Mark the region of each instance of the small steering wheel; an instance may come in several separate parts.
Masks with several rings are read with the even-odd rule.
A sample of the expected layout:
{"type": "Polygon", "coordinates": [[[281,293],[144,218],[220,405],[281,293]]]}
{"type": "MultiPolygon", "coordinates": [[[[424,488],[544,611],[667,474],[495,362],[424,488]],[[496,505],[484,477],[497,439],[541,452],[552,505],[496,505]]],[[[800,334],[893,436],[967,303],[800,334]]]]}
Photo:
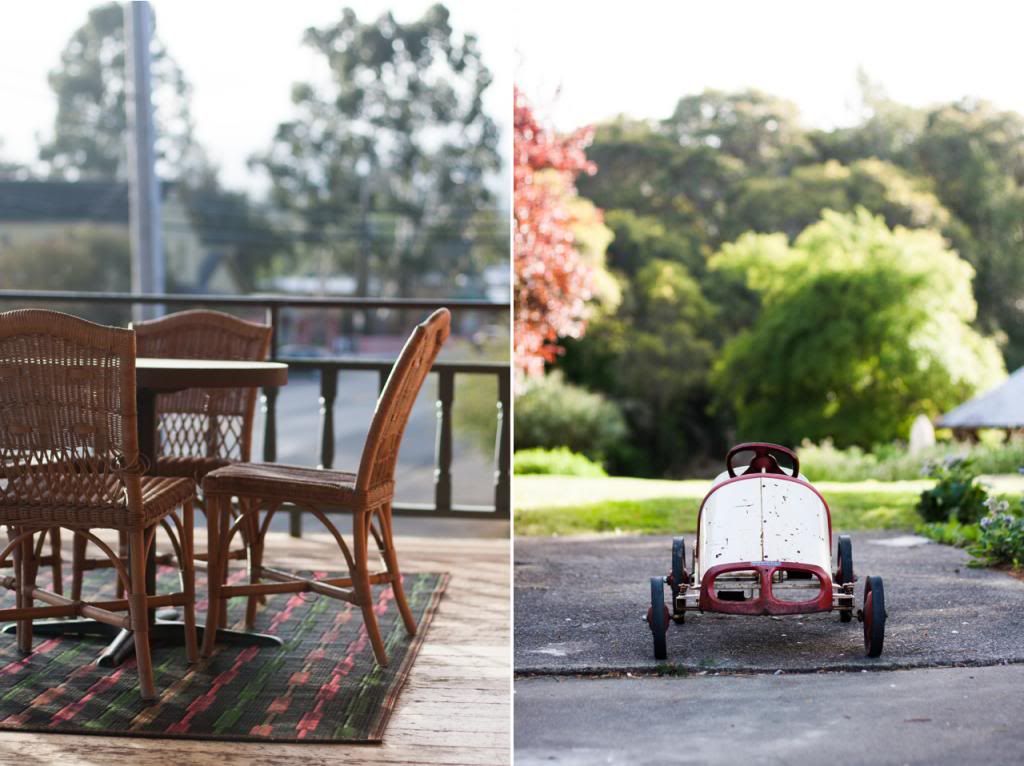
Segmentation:
{"type": "Polygon", "coordinates": [[[745,443],[734,446],[728,453],[726,459],[726,467],[730,477],[736,477],[732,459],[739,453],[752,451],[755,455],[743,475],[758,473],[769,473],[773,474],[799,476],[799,460],[793,451],[783,446],[770,443],[745,443]],[[793,472],[789,474],[781,468],[777,458],[785,456],[793,472]]]}

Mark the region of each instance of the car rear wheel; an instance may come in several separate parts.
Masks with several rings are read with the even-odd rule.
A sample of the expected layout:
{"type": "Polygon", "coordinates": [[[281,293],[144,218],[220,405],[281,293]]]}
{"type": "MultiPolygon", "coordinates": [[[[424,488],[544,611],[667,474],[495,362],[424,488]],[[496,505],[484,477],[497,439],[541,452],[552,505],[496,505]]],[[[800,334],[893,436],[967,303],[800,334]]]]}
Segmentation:
{"type": "Polygon", "coordinates": [[[873,658],[879,657],[882,653],[886,618],[884,591],[881,577],[868,577],[865,584],[863,616],[864,640],[866,655],[873,658]]]}
{"type": "Polygon", "coordinates": [[[647,615],[647,620],[652,632],[655,659],[662,660],[667,659],[667,647],[666,634],[670,617],[669,611],[664,602],[664,583],[661,577],[652,577],[650,581],[651,587],[651,606],[647,615]]]}

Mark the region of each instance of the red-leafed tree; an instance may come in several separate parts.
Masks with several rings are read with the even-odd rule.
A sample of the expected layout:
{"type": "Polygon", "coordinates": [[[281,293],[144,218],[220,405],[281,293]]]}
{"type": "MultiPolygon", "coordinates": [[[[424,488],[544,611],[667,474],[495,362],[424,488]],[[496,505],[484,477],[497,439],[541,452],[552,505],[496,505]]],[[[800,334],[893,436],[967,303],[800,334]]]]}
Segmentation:
{"type": "Polygon", "coordinates": [[[561,350],[557,340],[561,337],[580,337],[585,330],[586,302],[591,296],[593,268],[581,258],[574,246],[573,219],[567,204],[575,195],[575,178],[580,172],[593,173],[597,167],[586,158],[585,149],[592,137],[592,128],[583,128],[567,136],[560,136],[540,124],[524,96],[516,89],[514,99],[514,171],[515,359],[518,369],[527,375],[541,375],[546,362],[551,362],[561,350]]]}

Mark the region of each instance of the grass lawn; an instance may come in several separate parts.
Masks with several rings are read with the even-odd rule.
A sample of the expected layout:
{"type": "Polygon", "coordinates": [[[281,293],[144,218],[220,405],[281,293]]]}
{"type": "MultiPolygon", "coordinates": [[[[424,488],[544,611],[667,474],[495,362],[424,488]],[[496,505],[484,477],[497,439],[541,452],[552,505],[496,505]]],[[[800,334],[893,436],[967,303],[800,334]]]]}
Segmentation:
{"type": "MultiPolygon", "coordinates": [[[[532,475],[515,477],[515,535],[520,536],[541,536],[604,533],[665,534],[695,532],[699,505],[710,484],[708,480],[667,481],[617,477],[600,479],[532,475]]],[[[832,513],[833,529],[839,531],[874,529],[912,529],[921,521],[914,509],[920,492],[934,484],[931,480],[892,482],[820,482],[815,485],[828,501],[832,513]]],[[[1024,476],[986,476],[986,481],[998,495],[1019,495],[1024,489],[1024,476]]]]}

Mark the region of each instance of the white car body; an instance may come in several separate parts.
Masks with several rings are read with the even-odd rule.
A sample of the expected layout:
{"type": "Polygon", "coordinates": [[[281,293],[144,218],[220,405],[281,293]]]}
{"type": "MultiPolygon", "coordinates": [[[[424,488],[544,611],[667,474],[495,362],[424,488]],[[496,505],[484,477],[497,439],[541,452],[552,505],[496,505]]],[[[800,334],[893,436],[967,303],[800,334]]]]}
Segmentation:
{"type": "Polygon", "coordinates": [[[831,536],[829,512],[823,498],[804,477],[763,473],[743,475],[747,467],[739,467],[733,479],[726,472],[717,477],[700,510],[696,556],[695,582],[701,582],[706,571],[716,565],[744,562],[776,561],[816,565],[826,572],[831,571],[831,536]]]}

